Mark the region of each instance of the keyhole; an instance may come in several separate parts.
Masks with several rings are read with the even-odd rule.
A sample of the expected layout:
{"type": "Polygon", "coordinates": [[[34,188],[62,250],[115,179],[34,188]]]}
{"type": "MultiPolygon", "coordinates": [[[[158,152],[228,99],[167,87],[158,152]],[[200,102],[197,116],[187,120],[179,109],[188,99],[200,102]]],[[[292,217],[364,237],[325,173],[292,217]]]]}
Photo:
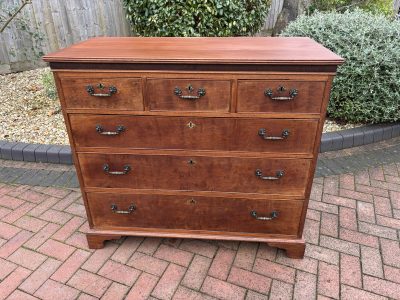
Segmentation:
{"type": "Polygon", "coordinates": [[[197,125],[191,121],[189,121],[186,126],[191,129],[192,129],[197,125]]]}
{"type": "Polygon", "coordinates": [[[189,200],[190,205],[191,204],[196,204],[196,200],[192,198],[189,200]]]}
{"type": "Polygon", "coordinates": [[[99,83],[98,86],[98,88],[102,90],[102,88],[103,90],[105,86],[101,83],[99,83]]]}
{"type": "Polygon", "coordinates": [[[278,93],[279,92],[282,92],[286,90],[285,87],[281,86],[277,88],[278,93]]]}
{"type": "Polygon", "coordinates": [[[197,162],[192,159],[191,159],[189,160],[188,161],[189,166],[190,165],[193,165],[197,162]]]}

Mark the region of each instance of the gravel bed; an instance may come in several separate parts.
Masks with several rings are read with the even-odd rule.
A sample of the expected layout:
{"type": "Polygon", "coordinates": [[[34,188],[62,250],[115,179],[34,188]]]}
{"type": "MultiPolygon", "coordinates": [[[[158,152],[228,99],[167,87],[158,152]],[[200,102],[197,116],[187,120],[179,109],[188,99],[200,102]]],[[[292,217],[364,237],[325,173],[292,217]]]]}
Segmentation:
{"type": "MultiPolygon", "coordinates": [[[[54,100],[47,97],[42,80],[43,73],[49,72],[49,68],[41,68],[39,69],[3,75],[0,75],[0,85],[1,89],[0,98],[0,140],[16,141],[29,143],[52,144],[68,145],[69,143],[63,118],[58,100],[54,100]]],[[[357,127],[363,124],[340,124],[331,120],[327,120],[324,125],[324,132],[328,132],[357,127]]]]}
{"type": "Polygon", "coordinates": [[[0,98],[0,140],[6,140],[30,143],[53,144],[69,144],[63,117],[59,110],[60,105],[58,100],[54,100],[47,97],[42,81],[42,77],[44,73],[49,71],[48,67],[23,72],[0,75],[0,85],[1,89],[0,98]]]}

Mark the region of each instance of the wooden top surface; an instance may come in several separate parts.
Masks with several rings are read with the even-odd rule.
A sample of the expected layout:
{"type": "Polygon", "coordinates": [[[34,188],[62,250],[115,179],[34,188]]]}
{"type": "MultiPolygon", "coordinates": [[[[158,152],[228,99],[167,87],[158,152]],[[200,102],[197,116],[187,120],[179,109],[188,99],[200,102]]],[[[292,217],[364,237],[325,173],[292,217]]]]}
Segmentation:
{"type": "Polygon", "coordinates": [[[342,64],[343,59],[326,48],[309,38],[301,37],[230,37],[223,38],[207,37],[180,38],[174,37],[97,37],[74,45],[42,57],[46,62],[73,62],[126,63],[181,63],[204,64],[265,64],[332,65],[342,64]]]}

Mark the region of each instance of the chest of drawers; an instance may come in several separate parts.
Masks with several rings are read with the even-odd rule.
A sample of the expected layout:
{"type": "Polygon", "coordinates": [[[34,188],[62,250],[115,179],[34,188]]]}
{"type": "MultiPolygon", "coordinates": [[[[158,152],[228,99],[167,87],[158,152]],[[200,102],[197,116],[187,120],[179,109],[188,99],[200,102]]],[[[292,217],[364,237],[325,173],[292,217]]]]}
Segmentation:
{"type": "Polygon", "coordinates": [[[54,73],[90,227],[87,237],[90,248],[102,248],[105,240],[129,236],[145,236],[235,240],[266,242],[271,246],[285,249],[289,257],[300,258],[304,255],[305,244],[302,234],[326,109],[333,77],[342,59],[317,43],[307,38],[95,38],[45,56],[54,73]]]}

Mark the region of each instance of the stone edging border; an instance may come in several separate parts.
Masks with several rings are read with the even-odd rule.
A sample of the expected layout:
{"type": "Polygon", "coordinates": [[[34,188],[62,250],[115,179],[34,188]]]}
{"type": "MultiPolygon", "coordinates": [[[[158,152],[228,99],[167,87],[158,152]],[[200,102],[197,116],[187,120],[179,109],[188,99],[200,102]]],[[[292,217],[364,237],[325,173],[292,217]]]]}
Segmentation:
{"type": "MultiPolygon", "coordinates": [[[[321,139],[320,152],[335,151],[369,144],[389,139],[400,136],[400,123],[387,124],[370,125],[333,132],[324,133],[321,139]]],[[[9,160],[35,162],[62,164],[73,164],[70,146],[51,145],[39,144],[33,144],[18,142],[11,142],[0,139],[0,158],[9,160]]]]}

